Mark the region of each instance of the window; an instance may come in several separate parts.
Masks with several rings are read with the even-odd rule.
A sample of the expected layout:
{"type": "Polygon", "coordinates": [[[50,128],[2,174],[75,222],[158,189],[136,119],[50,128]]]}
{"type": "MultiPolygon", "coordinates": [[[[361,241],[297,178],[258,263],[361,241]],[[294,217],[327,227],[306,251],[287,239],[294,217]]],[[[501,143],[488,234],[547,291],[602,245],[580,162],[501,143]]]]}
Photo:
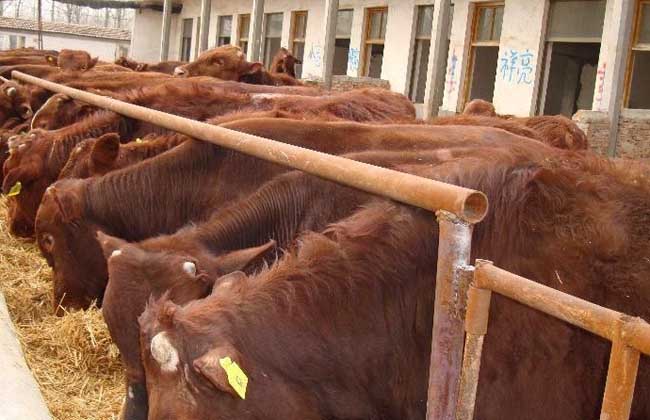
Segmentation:
{"type": "Polygon", "coordinates": [[[343,75],[347,74],[348,59],[350,47],[351,33],[353,14],[353,10],[339,10],[337,14],[336,33],[335,47],[333,69],[333,75],[343,75]]]}
{"type": "Polygon", "coordinates": [[[503,4],[475,5],[468,71],[468,82],[465,89],[465,102],[475,99],[481,99],[492,102],[493,98],[499,51],[499,45],[504,9],[503,4]]]}
{"type": "MultiPolygon", "coordinates": [[[[305,41],[308,12],[294,12],[292,16],[292,22],[291,41],[290,46],[292,54],[299,60],[302,61],[304,56],[305,41]]],[[[296,64],[295,69],[297,78],[302,77],[302,64],[296,64]]]]}
{"type": "Polygon", "coordinates": [[[181,61],[189,61],[190,59],[192,38],[193,21],[192,17],[187,19],[183,19],[182,26],[182,35],[180,57],[181,61]]]}
{"type": "Polygon", "coordinates": [[[375,8],[373,9],[367,9],[363,59],[362,76],[376,78],[380,78],[383,61],[384,49],[384,42],[387,23],[388,8],[375,8]]]}
{"type": "Polygon", "coordinates": [[[600,52],[600,47],[605,11],[605,0],[552,0],[550,5],[547,37],[543,63],[542,80],[538,102],[538,114],[554,115],[561,114],[570,117],[580,109],[591,109],[594,102],[594,95],[598,73],[597,69],[600,52]]]}
{"type": "Polygon", "coordinates": [[[263,63],[268,67],[273,59],[274,56],[281,47],[281,41],[283,18],[283,13],[271,13],[265,15],[265,22],[263,63]]]}
{"type": "Polygon", "coordinates": [[[26,37],[24,36],[13,35],[9,35],[9,48],[12,49],[19,48],[23,48],[25,45],[26,37]]]}
{"type": "Polygon", "coordinates": [[[217,37],[216,46],[219,46],[231,44],[232,24],[232,16],[218,16],[218,33],[217,37]]]}
{"type": "Polygon", "coordinates": [[[650,109],[650,0],[644,0],[639,2],[636,14],[636,20],[631,47],[631,53],[628,68],[628,81],[626,95],[626,107],[638,109],[650,109]]]}
{"type": "Polygon", "coordinates": [[[244,15],[239,15],[238,30],[238,40],[237,44],[242,50],[244,54],[247,54],[249,33],[250,31],[250,14],[246,14],[244,15]]]}
{"type": "Polygon", "coordinates": [[[411,77],[409,94],[409,98],[416,103],[424,103],[428,64],[430,50],[433,19],[433,5],[429,6],[419,6],[417,9],[417,18],[415,40],[411,70],[411,77]]]}

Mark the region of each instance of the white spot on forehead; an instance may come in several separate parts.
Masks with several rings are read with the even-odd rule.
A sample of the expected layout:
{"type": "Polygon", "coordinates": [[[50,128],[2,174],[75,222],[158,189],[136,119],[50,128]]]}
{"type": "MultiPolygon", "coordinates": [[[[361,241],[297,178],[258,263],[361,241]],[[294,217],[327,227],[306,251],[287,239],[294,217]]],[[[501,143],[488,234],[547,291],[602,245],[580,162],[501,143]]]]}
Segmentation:
{"type": "Polygon", "coordinates": [[[152,338],[151,343],[151,352],[153,357],[159,364],[163,372],[174,372],[178,370],[179,359],[178,352],[169,340],[166,332],[161,332],[152,338]]]}
{"type": "Polygon", "coordinates": [[[196,267],[195,263],[188,261],[187,261],[183,263],[182,267],[183,271],[192,276],[196,275],[196,267]]]}
{"type": "Polygon", "coordinates": [[[116,257],[122,254],[122,251],[118,249],[119,250],[114,250],[111,254],[110,258],[116,257]]]}

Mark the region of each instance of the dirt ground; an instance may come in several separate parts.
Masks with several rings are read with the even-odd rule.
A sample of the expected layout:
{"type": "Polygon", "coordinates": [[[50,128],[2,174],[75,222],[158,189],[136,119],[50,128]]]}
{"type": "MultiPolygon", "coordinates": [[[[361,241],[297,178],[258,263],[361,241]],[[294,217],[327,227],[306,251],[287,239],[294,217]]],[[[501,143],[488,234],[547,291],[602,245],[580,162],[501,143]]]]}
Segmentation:
{"type": "Polygon", "coordinates": [[[96,309],[71,313],[59,318],[53,315],[51,276],[51,271],[33,242],[20,240],[10,236],[6,222],[6,200],[3,196],[0,200],[0,288],[4,294],[28,363],[39,385],[53,417],[58,420],[96,420],[116,419],[124,394],[122,370],[117,347],[112,343],[100,310],[96,309]]]}

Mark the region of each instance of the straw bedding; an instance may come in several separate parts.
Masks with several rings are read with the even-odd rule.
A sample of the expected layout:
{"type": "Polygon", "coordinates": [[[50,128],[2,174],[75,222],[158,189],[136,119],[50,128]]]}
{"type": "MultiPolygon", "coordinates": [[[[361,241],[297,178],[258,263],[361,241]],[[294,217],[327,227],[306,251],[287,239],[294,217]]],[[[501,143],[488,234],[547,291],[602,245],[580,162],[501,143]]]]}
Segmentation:
{"type": "Polygon", "coordinates": [[[95,309],[70,313],[61,318],[52,315],[51,271],[33,243],[19,240],[9,235],[6,219],[5,198],[0,198],[0,288],[4,294],[28,363],[39,385],[53,417],[58,420],[101,419],[116,419],[124,394],[122,370],[116,346],[112,343],[100,311],[95,309]]]}

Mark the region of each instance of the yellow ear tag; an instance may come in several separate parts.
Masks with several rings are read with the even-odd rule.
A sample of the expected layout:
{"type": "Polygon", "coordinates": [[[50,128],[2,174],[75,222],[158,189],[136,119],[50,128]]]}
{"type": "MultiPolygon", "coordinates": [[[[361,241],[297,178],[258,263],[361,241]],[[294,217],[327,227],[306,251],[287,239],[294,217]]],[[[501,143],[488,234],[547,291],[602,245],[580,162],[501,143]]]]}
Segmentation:
{"type": "Polygon", "coordinates": [[[230,357],[219,358],[219,362],[221,366],[225,371],[227,375],[229,383],[239,396],[243,399],[245,399],[246,391],[248,382],[248,378],[241,368],[237,364],[236,362],[232,361],[230,357]]]}
{"type": "Polygon", "coordinates": [[[7,197],[10,197],[19,195],[21,191],[22,187],[22,185],[20,181],[19,181],[14,184],[7,195],[7,197]]]}
{"type": "Polygon", "coordinates": [[[143,143],[143,140],[140,138],[136,138],[135,142],[138,143],[143,143]]]}

